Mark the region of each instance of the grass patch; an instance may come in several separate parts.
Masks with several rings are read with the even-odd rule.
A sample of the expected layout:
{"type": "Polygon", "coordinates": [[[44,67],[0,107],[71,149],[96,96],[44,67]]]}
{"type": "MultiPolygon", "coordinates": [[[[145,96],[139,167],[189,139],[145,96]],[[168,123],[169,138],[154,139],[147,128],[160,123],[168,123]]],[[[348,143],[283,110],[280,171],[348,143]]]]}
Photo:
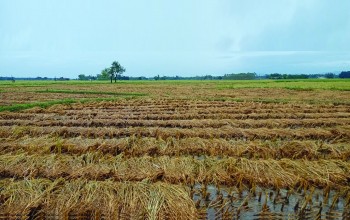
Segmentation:
{"type": "Polygon", "coordinates": [[[331,87],[330,90],[341,91],[350,91],[350,88],[343,88],[331,87]]]}
{"type": "Polygon", "coordinates": [[[24,103],[22,104],[17,104],[9,106],[0,106],[0,112],[5,111],[9,111],[13,112],[27,109],[35,107],[47,108],[48,107],[57,104],[67,104],[76,103],[77,101],[78,100],[70,99],[65,99],[61,100],[57,100],[44,102],[24,103]]]}
{"type": "MultiPolygon", "coordinates": [[[[120,81],[112,84],[108,81],[80,81],[76,80],[64,81],[17,81],[14,83],[7,81],[0,81],[0,88],[19,87],[45,87],[51,87],[50,91],[55,91],[51,88],[62,85],[77,87],[91,85],[105,85],[109,87],[118,86],[124,86],[131,85],[140,86],[144,85],[151,86],[155,85],[160,86],[172,85],[175,86],[184,86],[188,85],[197,86],[202,86],[204,84],[214,89],[215,88],[220,90],[225,89],[267,88],[280,88],[285,89],[297,87],[302,89],[323,90],[329,90],[350,91],[350,79],[297,79],[275,80],[263,79],[265,80],[163,80],[158,81],[150,80],[134,80],[120,81]]],[[[300,90],[299,88],[294,90],[300,90]]]]}
{"type": "Polygon", "coordinates": [[[24,103],[12,105],[10,106],[0,106],[0,112],[7,111],[14,112],[32,108],[34,107],[47,108],[54,105],[59,104],[64,104],[83,103],[92,102],[111,101],[115,101],[121,99],[121,98],[126,99],[132,99],[138,96],[133,96],[129,95],[129,96],[120,97],[102,98],[96,98],[76,99],[66,99],[56,100],[44,102],[24,103]]]}
{"type": "Polygon", "coordinates": [[[300,91],[328,90],[345,91],[350,91],[350,80],[346,79],[305,79],[303,80],[263,80],[237,81],[220,81],[216,86],[217,90],[230,89],[236,89],[259,88],[269,88],[273,89],[276,88],[293,90],[300,91]]]}
{"type": "Polygon", "coordinates": [[[259,98],[255,99],[248,98],[246,99],[240,98],[222,97],[216,97],[212,98],[206,98],[201,100],[212,101],[223,101],[240,102],[251,102],[268,103],[289,103],[292,101],[289,99],[263,99],[259,98]]]}
{"type": "Polygon", "coordinates": [[[343,105],[350,105],[350,102],[346,100],[331,100],[333,101],[327,100],[312,100],[312,99],[300,101],[301,100],[285,99],[279,99],[259,98],[238,98],[224,97],[204,98],[197,97],[198,100],[215,101],[221,101],[226,102],[224,101],[233,102],[252,102],[269,104],[272,103],[280,104],[297,103],[317,104],[324,104],[343,105]]]}
{"type": "Polygon", "coordinates": [[[105,95],[122,96],[144,96],[147,94],[141,93],[126,93],[110,92],[92,91],[85,91],[67,90],[51,90],[48,89],[44,90],[34,91],[37,93],[57,93],[74,94],[96,94],[105,95]]]}
{"type": "Polygon", "coordinates": [[[316,89],[314,88],[310,88],[296,87],[290,87],[286,86],[285,89],[293,90],[300,91],[313,91],[316,89]]]}

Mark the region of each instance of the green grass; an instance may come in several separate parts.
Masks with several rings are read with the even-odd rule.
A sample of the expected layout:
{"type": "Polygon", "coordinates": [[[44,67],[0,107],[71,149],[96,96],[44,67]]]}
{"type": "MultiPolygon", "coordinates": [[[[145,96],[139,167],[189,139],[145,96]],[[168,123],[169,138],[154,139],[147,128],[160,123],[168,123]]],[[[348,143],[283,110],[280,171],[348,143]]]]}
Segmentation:
{"type": "Polygon", "coordinates": [[[86,91],[68,90],[57,90],[45,89],[47,90],[42,90],[36,91],[34,92],[41,93],[57,93],[74,94],[96,94],[105,95],[122,96],[144,96],[147,94],[141,93],[125,93],[111,92],[93,91],[86,91]]]}
{"type": "Polygon", "coordinates": [[[302,91],[325,90],[349,91],[350,91],[350,79],[304,79],[302,80],[253,80],[231,81],[220,81],[217,86],[217,89],[221,90],[226,89],[231,89],[252,88],[277,88],[293,90],[302,91]]]}
{"type": "Polygon", "coordinates": [[[286,89],[300,91],[312,91],[317,90],[315,88],[301,87],[295,87],[285,86],[287,87],[283,87],[286,89]]]}
{"type": "Polygon", "coordinates": [[[267,103],[288,103],[292,100],[288,99],[267,99],[269,98],[264,99],[260,98],[250,99],[234,98],[228,97],[218,97],[214,98],[207,98],[203,100],[214,101],[224,101],[241,102],[250,102],[267,103]]]}
{"type": "MultiPolygon", "coordinates": [[[[209,94],[213,94],[217,90],[246,89],[262,88],[273,89],[282,89],[293,90],[297,92],[309,92],[316,93],[319,91],[350,91],[350,79],[304,79],[300,80],[196,80],[182,80],[150,81],[144,80],[138,81],[119,81],[112,84],[108,81],[79,81],[75,80],[67,81],[17,81],[14,83],[6,81],[0,81],[0,93],[11,92],[21,92],[54,93],[97,95],[108,95],[113,101],[117,98],[122,98],[139,97],[147,95],[142,91],[146,91],[152,96],[152,89],[149,93],[147,88],[157,87],[157,89],[165,89],[163,95],[168,94],[169,97],[172,93],[171,88],[177,86],[187,88],[207,90],[209,94]],[[134,87],[139,93],[116,92],[120,89],[125,89],[122,91],[131,91],[134,87]],[[41,87],[31,89],[26,91],[22,87],[41,87]]],[[[71,99],[63,99],[54,101],[19,104],[15,104],[10,106],[0,106],[0,111],[17,111],[34,107],[44,107],[56,104],[61,104],[87,101],[84,99],[77,100],[71,99]]],[[[284,99],[274,99],[267,97],[263,99],[222,97],[217,97],[218,100],[237,101],[272,102],[283,103],[296,100],[284,99]]],[[[298,101],[311,103],[316,102],[325,102],[345,104],[349,104],[350,102],[346,100],[340,100],[335,97],[328,100],[300,100],[298,101]]],[[[92,101],[98,101],[102,99],[90,98],[85,98],[92,101]]],[[[205,97],[198,97],[198,99],[205,99],[205,97]]],[[[279,92],[273,90],[270,92],[279,92]]]]}
{"type": "Polygon", "coordinates": [[[0,106],[0,112],[7,111],[14,112],[32,108],[34,107],[47,108],[54,105],[61,104],[85,103],[90,102],[113,101],[115,101],[121,99],[132,99],[138,97],[136,96],[123,96],[125,97],[121,97],[101,98],[96,98],[76,99],[64,99],[48,101],[44,102],[40,102],[26,103],[16,104],[9,106],[0,106]]]}
{"type": "Polygon", "coordinates": [[[212,85],[218,89],[228,89],[251,88],[281,88],[297,90],[308,89],[315,90],[319,89],[328,90],[333,90],[350,91],[350,79],[297,79],[295,80],[164,80],[157,81],[151,80],[135,80],[119,81],[112,84],[108,81],[81,81],[77,80],[63,81],[17,81],[13,83],[9,81],[0,81],[0,87],[40,87],[66,85],[82,86],[93,85],[109,85],[118,87],[118,85],[186,85],[190,84],[195,85],[212,85]]]}
{"type": "MultiPolygon", "coordinates": [[[[105,85],[118,87],[118,85],[126,85],[130,84],[135,85],[139,85],[150,84],[160,82],[158,81],[139,80],[131,81],[117,81],[117,83],[110,83],[110,81],[82,81],[78,80],[62,81],[33,81],[19,80],[14,83],[7,81],[0,81],[0,88],[7,88],[28,87],[58,87],[62,85],[69,86],[74,86],[78,88],[82,86],[97,85],[105,85]]],[[[162,81],[165,82],[167,81],[162,81]]]]}
{"type": "Polygon", "coordinates": [[[47,108],[53,105],[60,104],[67,104],[76,103],[77,101],[78,100],[68,99],[61,99],[63,100],[58,100],[43,102],[26,103],[20,104],[16,104],[9,106],[0,106],[0,112],[5,111],[9,111],[13,112],[27,109],[35,107],[47,108]]]}
{"type": "MultiPolygon", "coordinates": [[[[17,80],[14,84],[10,81],[0,81],[0,87],[40,87],[66,85],[82,86],[91,85],[100,85],[107,84],[112,85],[109,81],[84,81],[76,80],[62,81],[42,80],[30,80],[32,81],[26,80],[17,80]]],[[[119,81],[116,83],[113,82],[113,85],[116,85],[123,83],[125,81],[119,81]]],[[[134,82],[139,82],[137,81],[131,81],[134,82]]]]}

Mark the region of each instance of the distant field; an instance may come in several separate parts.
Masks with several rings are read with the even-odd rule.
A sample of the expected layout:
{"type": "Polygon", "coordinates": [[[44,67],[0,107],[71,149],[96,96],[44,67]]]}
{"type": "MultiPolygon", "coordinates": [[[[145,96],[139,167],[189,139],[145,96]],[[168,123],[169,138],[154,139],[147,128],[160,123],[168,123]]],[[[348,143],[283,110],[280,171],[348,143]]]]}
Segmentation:
{"type": "Polygon", "coordinates": [[[124,81],[111,84],[107,82],[73,81],[66,82],[32,81],[0,82],[0,219],[32,218],[65,219],[215,219],[350,219],[350,80],[329,80],[304,80],[202,81],[124,81]]]}
{"type": "MultiPolygon", "coordinates": [[[[42,81],[18,81],[14,83],[7,81],[0,81],[0,92],[1,96],[0,105],[5,106],[17,105],[15,104],[46,102],[50,103],[63,102],[67,99],[78,101],[81,100],[93,100],[97,98],[101,99],[105,98],[109,99],[127,97],[147,96],[153,98],[173,98],[188,99],[234,101],[280,102],[299,102],[320,103],[349,104],[350,80],[333,79],[331,80],[313,80],[264,80],[234,81],[123,81],[111,84],[107,81],[70,81],[66,82],[42,81]]],[[[4,111],[8,108],[2,108],[4,111]]]]}

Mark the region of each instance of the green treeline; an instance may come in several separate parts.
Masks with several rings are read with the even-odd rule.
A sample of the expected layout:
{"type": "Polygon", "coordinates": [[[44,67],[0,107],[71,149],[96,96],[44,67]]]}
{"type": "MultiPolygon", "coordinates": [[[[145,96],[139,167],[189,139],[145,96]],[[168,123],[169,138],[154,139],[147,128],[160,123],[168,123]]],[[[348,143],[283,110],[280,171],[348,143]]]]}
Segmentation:
{"type": "Polygon", "coordinates": [[[249,73],[245,73],[229,74],[225,74],[223,77],[224,80],[252,80],[257,78],[257,74],[254,72],[255,73],[251,73],[247,72],[249,73]]]}
{"type": "Polygon", "coordinates": [[[309,78],[309,76],[305,74],[293,74],[295,75],[288,74],[284,74],[275,73],[268,75],[268,78],[271,79],[305,79],[309,78]]]}
{"type": "MultiPolygon", "coordinates": [[[[196,76],[187,77],[177,76],[162,76],[158,75],[154,77],[148,77],[142,76],[138,77],[120,76],[120,75],[115,78],[118,80],[176,80],[243,80],[266,79],[276,79],[274,80],[283,79],[310,79],[325,78],[329,79],[336,78],[350,78],[350,71],[344,71],[339,74],[332,73],[318,74],[289,74],[275,73],[264,75],[258,75],[254,72],[242,73],[236,73],[226,74],[222,76],[214,76],[210,75],[196,76]]],[[[90,76],[92,75],[87,76],[83,74],[79,75],[78,80],[110,80],[109,74],[103,73],[96,76],[90,76]]]]}

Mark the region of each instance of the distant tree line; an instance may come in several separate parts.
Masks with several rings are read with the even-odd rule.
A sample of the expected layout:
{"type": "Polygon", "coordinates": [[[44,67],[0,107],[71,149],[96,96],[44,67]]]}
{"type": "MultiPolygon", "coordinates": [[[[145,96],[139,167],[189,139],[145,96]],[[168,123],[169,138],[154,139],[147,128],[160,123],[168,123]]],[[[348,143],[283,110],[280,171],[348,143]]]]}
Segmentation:
{"type": "MultiPolygon", "coordinates": [[[[210,75],[198,76],[191,77],[173,76],[160,76],[158,75],[154,77],[147,77],[143,76],[137,77],[133,77],[117,75],[114,79],[121,80],[252,80],[257,78],[257,74],[255,73],[240,73],[236,74],[226,74],[223,76],[214,76],[210,75]]],[[[96,76],[95,76],[80,74],[78,77],[79,80],[111,80],[111,76],[108,71],[108,69],[104,69],[101,73],[96,76]]]]}
{"type": "Polygon", "coordinates": [[[40,80],[44,81],[47,80],[62,81],[66,81],[70,80],[70,78],[62,77],[56,77],[52,78],[46,77],[0,77],[0,80],[40,80]]]}
{"type": "Polygon", "coordinates": [[[305,79],[309,78],[308,75],[304,74],[286,74],[274,73],[269,75],[268,74],[267,78],[272,79],[305,79]]]}
{"type": "Polygon", "coordinates": [[[275,73],[268,75],[267,76],[268,79],[299,79],[318,78],[326,78],[330,79],[335,78],[350,78],[350,71],[342,71],[339,75],[329,72],[330,73],[320,74],[285,74],[275,73]]]}
{"type": "Polygon", "coordinates": [[[90,75],[86,76],[85,74],[79,74],[78,77],[79,80],[97,80],[98,79],[97,76],[94,76],[90,75]]]}
{"type": "MultiPolygon", "coordinates": [[[[273,79],[277,80],[282,79],[308,79],[325,78],[329,79],[336,78],[350,78],[350,71],[344,71],[339,74],[332,73],[318,74],[288,74],[274,73],[266,75],[260,76],[255,73],[256,72],[250,73],[251,72],[245,73],[238,73],[226,74],[222,76],[215,76],[209,75],[189,77],[184,77],[176,75],[177,76],[162,76],[158,75],[153,77],[147,77],[143,76],[137,77],[123,76],[120,74],[115,76],[113,79],[118,80],[178,80],[243,80],[266,79],[273,79]]],[[[111,75],[109,74],[107,68],[100,73],[95,76],[80,74],[78,77],[79,80],[111,80],[111,75]]]]}
{"type": "MultiPolygon", "coordinates": [[[[305,79],[326,78],[330,79],[335,78],[350,78],[350,71],[343,71],[339,74],[331,73],[331,72],[323,74],[292,74],[274,73],[266,75],[260,76],[254,72],[242,73],[236,73],[226,74],[222,76],[214,76],[210,75],[187,77],[177,76],[162,76],[158,75],[153,77],[144,77],[146,76],[135,77],[125,76],[121,75],[125,72],[125,68],[116,61],[114,61],[111,66],[111,67],[103,69],[100,74],[92,75],[78,74],[78,80],[110,80],[111,83],[117,80],[243,80],[266,79],[272,79],[276,80],[283,79],[305,79]]],[[[63,81],[70,80],[69,78],[59,77],[50,78],[46,77],[20,77],[22,78],[14,77],[0,77],[0,80],[8,80],[12,81],[17,80],[46,80],[63,81]]]]}
{"type": "Polygon", "coordinates": [[[247,72],[249,73],[245,73],[229,74],[225,74],[223,77],[224,80],[252,80],[257,78],[257,74],[254,72],[255,73],[251,73],[247,72]]]}
{"type": "Polygon", "coordinates": [[[188,77],[174,76],[161,76],[161,77],[158,75],[152,78],[147,78],[151,80],[153,79],[156,80],[221,80],[222,78],[222,76],[214,76],[208,75],[200,76],[188,77]]]}

